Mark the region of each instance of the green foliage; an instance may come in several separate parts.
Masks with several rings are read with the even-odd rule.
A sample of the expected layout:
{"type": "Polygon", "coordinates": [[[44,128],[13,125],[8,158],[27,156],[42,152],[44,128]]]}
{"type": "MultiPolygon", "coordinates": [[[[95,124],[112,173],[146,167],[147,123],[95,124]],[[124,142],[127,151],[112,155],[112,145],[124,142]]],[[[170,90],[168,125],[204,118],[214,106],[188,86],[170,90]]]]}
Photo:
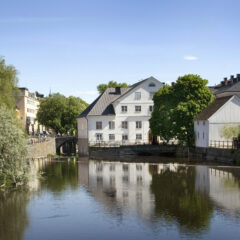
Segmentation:
{"type": "Polygon", "coordinates": [[[193,121],[197,114],[207,107],[214,97],[207,86],[208,81],[204,79],[197,75],[189,74],[179,78],[173,86],[166,85],[161,89],[154,95],[154,110],[151,117],[150,122],[150,126],[153,134],[158,135],[164,140],[168,141],[172,138],[177,138],[181,142],[185,143],[189,146],[193,145],[194,141],[194,134],[193,121]]]}
{"type": "Polygon", "coordinates": [[[239,136],[240,132],[240,126],[236,126],[232,125],[233,126],[226,126],[222,127],[221,132],[221,137],[223,137],[227,139],[232,139],[239,136]]]}
{"type": "Polygon", "coordinates": [[[18,92],[17,83],[18,82],[17,75],[17,71],[14,66],[10,65],[6,65],[5,60],[1,58],[0,59],[0,105],[6,104],[5,105],[10,109],[14,109],[15,107],[15,100],[14,96],[16,96],[18,92]]]}
{"type": "Polygon", "coordinates": [[[99,91],[99,94],[101,94],[108,88],[114,88],[116,87],[127,88],[131,86],[126,83],[118,83],[114,81],[109,81],[108,84],[101,84],[97,86],[97,90],[99,91]]]}
{"type": "Polygon", "coordinates": [[[20,124],[16,118],[14,112],[7,109],[6,106],[0,106],[0,171],[1,185],[6,187],[8,185],[22,183],[27,180],[25,174],[27,168],[26,159],[27,150],[26,149],[26,141],[24,133],[20,128],[20,124]]]}
{"type": "Polygon", "coordinates": [[[71,96],[67,98],[59,93],[56,93],[47,98],[41,100],[40,105],[37,116],[39,123],[43,125],[56,131],[56,133],[65,133],[69,132],[74,133],[76,129],[77,124],[76,120],[77,116],[89,105],[86,102],[79,98],[71,96]]]}
{"type": "Polygon", "coordinates": [[[151,166],[150,171],[152,175],[151,191],[155,198],[155,209],[156,215],[160,217],[167,218],[169,221],[174,220],[178,222],[182,230],[186,231],[186,230],[194,232],[202,230],[208,228],[213,210],[213,204],[211,201],[198,191],[196,191],[196,183],[195,185],[196,173],[195,168],[189,167],[178,167],[176,172],[170,171],[170,169],[165,169],[158,175],[158,170],[155,166],[151,166]]]}

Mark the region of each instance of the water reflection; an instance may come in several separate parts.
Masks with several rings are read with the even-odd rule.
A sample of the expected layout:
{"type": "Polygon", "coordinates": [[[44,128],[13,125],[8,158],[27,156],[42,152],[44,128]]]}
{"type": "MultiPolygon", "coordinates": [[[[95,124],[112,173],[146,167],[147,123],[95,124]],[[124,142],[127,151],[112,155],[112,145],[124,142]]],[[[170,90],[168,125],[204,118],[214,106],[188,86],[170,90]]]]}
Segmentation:
{"type": "Polygon", "coordinates": [[[63,159],[55,161],[37,160],[30,162],[31,176],[28,190],[15,191],[5,196],[0,194],[0,239],[10,240],[15,239],[46,239],[47,235],[55,236],[51,239],[76,239],[83,234],[89,239],[111,239],[117,235],[117,239],[128,238],[149,239],[159,237],[166,239],[180,239],[183,235],[190,238],[217,239],[217,233],[224,229],[223,233],[232,239],[236,236],[236,232],[240,233],[239,227],[240,205],[240,168],[179,164],[181,163],[158,163],[160,164],[111,162],[101,161],[77,161],[77,159],[63,159]],[[95,226],[95,232],[91,230],[91,226],[95,226]],[[43,231],[47,226],[49,233],[43,231]],[[116,221],[117,227],[111,224],[116,221]]]}
{"type": "Polygon", "coordinates": [[[113,211],[117,209],[118,211],[135,213],[143,219],[148,220],[152,223],[164,221],[170,224],[177,224],[181,231],[195,233],[206,232],[209,228],[214,208],[218,208],[230,215],[234,214],[238,216],[240,213],[240,180],[236,177],[239,173],[235,169],[235,175],[231,173],[235,168],[222,168],[203,166],[199,165],[195,166],[191,166],[184,164],[173,163],[163,164],[133,163],[123,163],[119,162],[115,163],[96,161],[89,161],[89,163],[81,163],[79,166],[79,182],[84,186],[88,188],[95,199],[105,205],[109,211],[113,211]]]}

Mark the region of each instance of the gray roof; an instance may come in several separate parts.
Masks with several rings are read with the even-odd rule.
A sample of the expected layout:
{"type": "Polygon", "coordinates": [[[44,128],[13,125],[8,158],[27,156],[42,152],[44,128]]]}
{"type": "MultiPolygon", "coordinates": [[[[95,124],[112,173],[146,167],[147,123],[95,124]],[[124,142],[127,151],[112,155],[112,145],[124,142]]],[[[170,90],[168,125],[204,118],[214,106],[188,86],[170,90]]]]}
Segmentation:
{"type": "Polygon", "coordinates": [[[129,91],[132,88],[120,88],[120,93],[116,93],[116,92],[115,88],[108,88],[91,104],[77,117],[79,118],[89,116],[108,115],[115,115],[115,112],[113,107],[112,104],[114,101],[125,93],[129,91]]]}
{"type": "Polygon", "coordinates": [[[225,97],[221,97],[217,98],[206,108],[195,117],[195,120],[207,120],[219,109],[230,99],[234,96],[227,96],[225,97]]]}
{"type": "Polygon", "coordinates": [[[148,77],[150,78],[145,79],[134,84],[129,88],[120,88],[120,93],[116,93],[116,89],[114,88],[109,88],[107,89],[91,104],[77,117],[79,118],[89,116],[109,115],[115,115],[114,106],[111,104],[119,98],[123,96],[127,93],[134,88],[135,88],[144,82],[148,80],[153,80],[158,81],[157,79],[153,77],[148,77]]]}
{"type": "Polygon", "coordinates": [[[215,94],[219,94],[225,92],[240,92],[240,82],[235,82],[237,83],[230,84],[226,86],[220,87],[215,93],[215,94]]]}

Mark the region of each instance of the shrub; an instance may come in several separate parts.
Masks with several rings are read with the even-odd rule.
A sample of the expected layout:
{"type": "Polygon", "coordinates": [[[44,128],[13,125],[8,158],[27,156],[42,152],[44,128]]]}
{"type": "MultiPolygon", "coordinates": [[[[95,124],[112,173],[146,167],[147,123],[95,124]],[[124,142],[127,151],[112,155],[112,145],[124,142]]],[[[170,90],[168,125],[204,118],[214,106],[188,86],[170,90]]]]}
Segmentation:
{"type": "Polygon", "coordinates": [[[23,183],[27,180],[26,173],[27,169],[26,156],[27,152],[25,135],[20,126],[20,124],[13,111],[9,110],[2,104],[0,107],[0,181],[1,187],[7,187],[10,185],[17,185],[23,183]]]}

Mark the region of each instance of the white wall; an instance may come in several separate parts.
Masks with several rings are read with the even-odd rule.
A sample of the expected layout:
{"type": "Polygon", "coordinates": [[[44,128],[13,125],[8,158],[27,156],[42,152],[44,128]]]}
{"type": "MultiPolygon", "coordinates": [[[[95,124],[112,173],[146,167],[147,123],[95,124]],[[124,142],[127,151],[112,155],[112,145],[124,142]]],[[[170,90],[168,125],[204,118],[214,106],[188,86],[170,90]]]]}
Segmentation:
{"type": "Polygon", "coordinates": [[[136,140],[136,135],[137,133],[142,134],[142,138],[143,142],[148,142],[149,121],[149,117],[140,116],[136,117],[120,116],[88,116],[88,133],[89,141],[92,142],[96,142],[96,134],[98,133],[102,133],[103,135],[103,141],[109,141],[109,134],[115,134],[115,140],[116,142],[120,142],[122,141],[122,137],[123,133],[128,135],[128,140],[129,144],[130,142],[134,143],[136,140]],[[128,121],[128,129],[122,129],[121,122],[124,121],[128,121]],[[96,129],[96,122],[98,121],[102,121],[102,130],[98,129],[96,129]],[[109,121],[115,121],[115,129],[109,129],[109,121]],[[136,121],[142,121],[142,128],[140,129],[136,129],[136,121]]]}
{"type": "MultiPolygon", "coordinates": [[[[149,79],[148,81],[144,82],[125,95],[121,97],[113,103],[116,115],[108,116],[87,116],[88,122],[88,134],[89,142],[93,143],[97,141],[96,136],[97,133],[103,133],[103,141],[109,141],[109,134],[115,134],[115,142],[121,143],[123,134],[128,134],[128,141],[125,143],[136,143],[134,142],[149,143],[149,120],[151,116],[151,113],[148,106],[153,106],[153,101],[150,95],[151,92],[155,92],[164,85],[157,81],[149,79]],[[128,129],[122,129],[121,122],[126,120],[128,123],[128,129]],[[141,92],[141,100],[135,100],[135,92],[141,92]],[[102,129],[96,129],[96,121],[102,121],[102,129]],[[109,129],[109,121],[115,121],[115,129],[109,129]],[[142,121],[142,128],[137,130],[136,126],[136,121],[142,121]],[[126,113],[122,113],[121,106],[127,106],[128,109],[126,113]],[[135,106],[141,106],[141,112],[135,112],[135,106]],[[142,134],[142,140],[136,140],[136,134],[142,134]],[[154,83],[156,87],[149,87],[149,83],[154,83]]],[[[81,131],[80,127],[78,131],[81,131]]]]}
{"type": "Polygon", "coordinates": [[[209,122],[207,121],[194,121],[194,125],[195,139],[195,146],[198,147],[208,147],[209,145],[209,122]]]}

